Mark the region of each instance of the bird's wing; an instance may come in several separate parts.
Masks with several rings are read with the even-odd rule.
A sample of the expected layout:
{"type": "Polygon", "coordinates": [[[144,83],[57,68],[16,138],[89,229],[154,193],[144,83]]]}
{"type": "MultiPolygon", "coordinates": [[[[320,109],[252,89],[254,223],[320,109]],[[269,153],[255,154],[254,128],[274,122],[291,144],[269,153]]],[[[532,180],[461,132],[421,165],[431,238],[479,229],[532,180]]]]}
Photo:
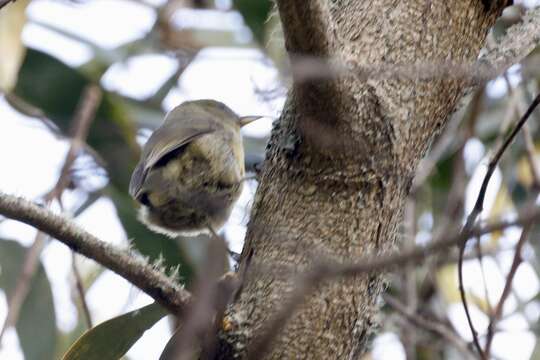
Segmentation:
{"type": "Polygon", "coordinates": [[[179,124],[169,123],[162,126],[155,131],[144,146],[141,159],[132,175],[129,188],[129,192],[134,198],[138,198],[142,187],[149,171],[168,155],[177,150],[187,145],[199,137],[216,131],[210,127],[198,128],[183,128],[179,124]]]}

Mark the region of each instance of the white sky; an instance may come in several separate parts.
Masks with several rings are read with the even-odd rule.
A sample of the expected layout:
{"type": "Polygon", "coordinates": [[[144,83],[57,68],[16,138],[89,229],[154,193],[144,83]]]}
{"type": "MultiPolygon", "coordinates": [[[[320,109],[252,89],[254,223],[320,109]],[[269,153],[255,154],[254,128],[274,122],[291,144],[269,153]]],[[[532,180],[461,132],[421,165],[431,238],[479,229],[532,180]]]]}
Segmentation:
{"type": "MultiPolygon", "coordinates": [[[[151,29],[156,17],[152,7],[125,0],[107,0],[73,3],[49,0],[34,0],[27,9],[28,16],[32,21],[24,28],[23,39],[27,46],[51,53],[71,66],[78,66],[90,60],[94,54],[93,46],[111,49],[141,37],[151,29]],[[54,28],[75,34],[85,40],[86,45],[49,29],[54,28]],[[99,27],[94,23],[99,18],[99,27]]],[[[276,82],[277,72],[260,51],[255,49],[207,48],[200,52],[162,104],[166,112],[183,101],[201,98],[212,98],[225,102],[241,115],[265,115],[269,117],[256,122],[242,131],[251,136],[263,136],[269,133],[272,119],[278,115],[285,99],[281,98],[269,102],[263,101],[254,94],[254,88],[272,88],[276,82]]],[[[0,179],[0,190],[35,199],[53,186],[67,150],[66,142],[57,140],[36,121],[28,119],[14,111],[0,97],[0,166],[4,170],[0,179]]],[[[102,85],[107,89],[142,100],[152,95],[166,78],[176,71],[177,61],[165,54],[145,54],[111,66],[102,79],[102,85]]],[[[111,272],[106,270],[88,290],[87,298],[94,321],[99,322],[149,303],[151,299],[111,272]]],[[[42,260],[52,285],[57,315],[58,326],[64,332],[74,328],[77,320],[71,292],[71,252],[60,243],[52,242],[43,253],[42,260]]],[[[527,321],[523,314],[507,318],[501,326],[512,331],[497,335],[493,347],[493,353],[502,359],[528,359],[535,345],[535,336],[525,330],[527,321]]],[[[78,223],[102,239],[121,245],[125,244],[126,236],[115,214],[114,207],[110,200],[102,198],[78,217],[78,223]]],[[[245,37],[245,25],[237,13],[206,12],[198,14],[194,21],[192,9],[175,14],[179,26],[228,29],[238,33],[238,39],[245,37]]],[[[233,250],[240,251],[246,228],[247,216],[255,188],[254,182],[249,181],[224,231],[233,250]]],[[[162,320],[143,336],[127,355],[134,360],[157,359],[170,334],[168,321],[162,320]]],[[[466,206],[469,210],[486,167],[485,149],[479,141],[471,140],[465,148],[467,171],[473,174],[467,190],[466,206]]],[[[373,355],[374,360],[404,359],[404,351],[396,334],[387,331],[375,339],[373,355]]],[[[540,285],[533,268],[525,263],[517,273],[514,287],[522,302],[538,294],[540,285]]],[[[14,238],[26,246],[32,243],[35,233],[31,227],[12,221],[0,223],[0,236],[14,238]]],[[[488,288],[491,296],[500,295],[505,277],[494,261],[485,261],[485,270],[489,275],[488,288]]],[[[0,358],[22,359],[16,332],[10,331],[3,337],[0,358]]],[[[472,261],[465,264],[466,286],[479,296],[484,296],[477,262],[472,261]]],[[[466,338],[471,336],[460,304],[450,304],[448,317],[459,333],[466,338]]],[[[498,170],[492,179],[486,199],[487,210],[491,206],[502,180],[498,170]]],[[[497,79],[488,85],[488,95],[495,97],[503,96],[507,90],[504,81],[497,79]]],[[[480,331],[487,326],[487,317],[473,306],[473,318],[480,331]]],[[[67,204],[82,202],[83,194],[72,192],[65,195],[67,204]]],[[[505,264],[504,275],[514,252],[509,251],[499,255],[499,263],[505,264]]],[[[4,319],[6,312],[5,294],[0,289],[0,322],[4,319]]],[[[534,304],[527,308],[527,318],[538,319],[540,308],[534,304]]],[[[514,243],[519,235],[519,228],[505,232],[508,243],[514,243]]],[[[513,86],[520,81],[519,67],[514,67],[509,74],[513,86]]],[[[434,222],[428,213],[421,221],[427,233],[434,222]]],[[[83,270],[88,271],[96,267],[92,262],[79,258],[83,270]]],[[[220,8],[230,8],[231,0],[219,0],[220,8]]],[[[508,301],[508,311],[515,307],[518,300],[514,297],[508,301]]],[[[418,242],[431,241],[427,235],[418,242]]],[[[159,4],[163,0],[154,0],[147,3],[159,4]]],[[[534,1],[525,1],[531,7],[534,1]]]]}

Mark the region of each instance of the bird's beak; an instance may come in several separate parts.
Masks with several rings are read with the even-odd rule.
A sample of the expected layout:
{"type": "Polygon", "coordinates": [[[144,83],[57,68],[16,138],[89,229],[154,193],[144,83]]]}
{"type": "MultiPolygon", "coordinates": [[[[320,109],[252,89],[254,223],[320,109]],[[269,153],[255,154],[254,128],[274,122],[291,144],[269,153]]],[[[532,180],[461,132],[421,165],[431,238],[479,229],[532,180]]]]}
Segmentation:
{"type": "Polygon", "coordinates": [[[240,127],[242,127],[254,121],[264,117],[265,116],[244,116],[239,118],[240,127]]]}

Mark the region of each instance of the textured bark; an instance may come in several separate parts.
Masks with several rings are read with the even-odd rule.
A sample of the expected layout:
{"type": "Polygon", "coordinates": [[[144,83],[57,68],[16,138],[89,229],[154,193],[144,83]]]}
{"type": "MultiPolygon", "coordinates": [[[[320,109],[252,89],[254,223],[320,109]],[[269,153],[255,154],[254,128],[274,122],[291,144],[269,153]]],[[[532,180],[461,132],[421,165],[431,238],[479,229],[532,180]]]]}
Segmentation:
{"type": "MultiPolygon", "coordinates": [[[[351,261],[369,254],[376,256],[392,248],[397,237],[404,202],[418,163],[446,122],[468,84],[464,79],[445,77],[419,80],[409,77],[373,78],[350,75],[343,75],[332,79],[313,81],[295,81],[282,115],[274,127],[252,214],[243,255],[253,252],[248,279],[239,298],[228,311],[225,328],[222,332],[220,358],[243,358],[252,339],[280,308],[292,288],[294,276],[283,269],[307,270],[317,259],[326,258],[341,261],[351,261]]],[[[342,0],[278,0],[288,53],[337,59],[353,68],[368,65],[385,64],[408,65],[422,63],[473,63],[477,58],[489,29],[502,9],[504,1],[492,1],[489,9],[479,0],[376,0],[372,1],[342,0]]],[[[376,323],[377,298],[383,288],[380,274],[322,284],[287,324],[267,357],[274,359],[353,359],[363,352],[376,323]]]]}

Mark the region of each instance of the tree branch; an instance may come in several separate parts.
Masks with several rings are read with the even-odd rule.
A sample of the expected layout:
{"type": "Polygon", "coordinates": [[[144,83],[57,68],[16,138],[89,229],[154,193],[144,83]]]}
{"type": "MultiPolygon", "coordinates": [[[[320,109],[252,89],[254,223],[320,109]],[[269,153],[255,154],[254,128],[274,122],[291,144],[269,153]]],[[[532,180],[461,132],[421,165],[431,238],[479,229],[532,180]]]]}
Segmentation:
{"type": "Polygon", "coordinates": [[[522,255],[522,250],[532,229],[532,223],[523,228],[520,238],[516,246],[515,253],[511,267],[507,277],[503,291],[492,315],[488,326],[485,350],[486,358],[489,358],[495,328],[502,315],[504,305],[511,291],[514,277],[519,267],[523,260],[522,255]]]}
{"type": "Polygon", "coordinates": [[[127,251],[121,250],[99,239],[82,229],[67,217],[55,214],[23,198],[6,194],[0,191],[0,214],[35,227],[60,241],[75,251],[87,257],[92,259],[121,276],[142,290],[174,314],[179,315],[184,310],[191,300],[191,294],[160,270],[151,265],[141,257],[127,251]]]}
{"type": "Polygon", "coordinates": [[[480,236],[512,226],[520,225],[527,226],[540,219],[540,207],[532,210],[529,209],[515,221],[509,222],[505,221],[488,225],[481,227],[475,226],[453,234],[442,233],[441,238],[435,240],[424,246],[417,246],[413,248],[400,250],[382,257],[367,256],[349,264],[341,264],[333,262],[318,263],[311,271],[300,274],[294,284],[294,289],[288,299],[283,305],[281,310],[274,316],[253,341],[253,345],[248,351],[249,359],[255,359],[262,358],[270,348],[273,339],[277,336],[294,313],[308,295],[323,281],[343,277],[353,277],[365,274],[401,267],[409,263],[417,263],[432,254],[446,250],[452,246],[463,243],[468,238],[480,236]]]}
{"type": "Polygon", "coordinates": [[[399,300],[387,294],[383,294],[383,298],[386,303],[401,316],[405,318],[409,322],[419,328],[424,329],[441,337],[451,344],[452,344],[461,352],[465,359],[475,359],[474,354],[469,349],[466,342],[457,335],[449,328],[443,324],[433,321],[414,312],[408,309],[406,305],[401,303],[399,300]]]}
{"type": "MultiPolygon", "coordinates": [[[[527,110],[520,119],[512,131],[499,148],[490,161],[487,172],[484,178],[477,198],[473,209],[467,218],[466,224],[464,226],[462,232],[467,233],[474,225],[478,217],[483,210],[484,200],[491,177],[504,153],[512,143],[519,132],[536,108],[540,103],[540,93],[533,101],[527,110]]],[[[486,354],[483,351],[478,339],[478,335],[476,331],[470,315],[464,287],[463,274],[463,258],[468,237],[464,237],[462,242],[459,245],[458,274],[459,282],[459,290],[469,326],[473,336],[473,341],[481,357],[487,360],[486,354]]]]}
{"type": "MultiPolygon", "coordinates": [[[[58,179],[55,186],[44,197],[45,206],[49,206],[52,201],[56,198],[62,207],[61,195],[71,180],[70,171],[85,141],[96,111],[100,103],[102,96],[100,88],[95,85],[88,85],[84,90],[74,115],[71,144],[67,154],[58,179]]],[[[9,306],[8,312],[2,328],[0,331],[0,340],[7,328],[11,326],[15,326],[18,320],[20,311],[30,288],[30,283],[36,271],[40,255],[46,244],[47,237],[41,232],[38,232],[32,245],[26,252],[20,275],[18,277],[16,286],[8,302],[9,306]]]]}
{"type": "Polygon", "coordinates": [[[0,0],[0,10],[5,6],[9,4],[10,2],[14,2],[16,0],[0,0]]]}
{"type": "Polygon", "coordinates": [[[328,22],[330,18],[324,11],[323,6],[321,1],[289,0],[282,0],[277,3],[285,37],[285,46],[289,53],[307,55],[324,56],[328,54],[328,48],[329,44],[328,37],[328,22]]]}

